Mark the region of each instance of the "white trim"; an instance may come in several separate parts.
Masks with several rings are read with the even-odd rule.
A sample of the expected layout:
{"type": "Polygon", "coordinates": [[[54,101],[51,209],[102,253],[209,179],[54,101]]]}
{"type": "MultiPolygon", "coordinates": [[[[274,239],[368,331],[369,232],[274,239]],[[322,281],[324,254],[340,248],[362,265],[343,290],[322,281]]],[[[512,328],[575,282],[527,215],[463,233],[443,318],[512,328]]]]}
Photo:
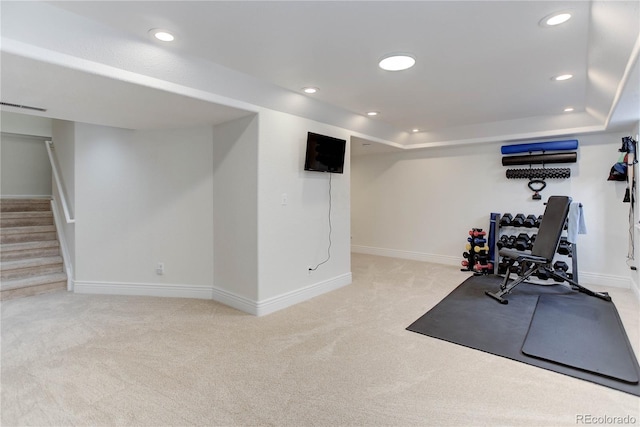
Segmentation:
{"type": "Polygon", "coordinates": [[[62,182],[57,169],[56,163],[54,160],[52,152],[52,146],[53,144],[51,140],[44,141],[51,166],[56,187],[58,191],[58,195],[60,198],[62,207],[64,212],[66,223],[70,224],[75,223],[75,219],[70,217],[70,212],[65,196],[63,187],[62,182]]]}
{"type": "Polygon", "coordinates": [[[419,252],[393,249],[382,248],[358,245],[351,245],[351,252],[373,255],[395,258],[406,259],[455,266],[460,266],[460,258],[451,256],[419,252]]]}
{"type": "Polygon", "coordinates": [[[294,305],[320,295],[343,287],[352,283],[352,273],[351,272],[317,283],[257,302],[255,308],[255,315],[260,316],[266,315],[294,305]]]}
{"type": "Polygon", "coordinates": [[[21,199],[19,200],[26,199],[51,199],[53,195],[49,194],[47,195],[2,195],[1,198],[4,199],[21,199]]]}
{"type": "Polygon", "coordinates": [[[213,300],[252,315],[261,316],[269,314],[347,285],[352,282],[352,273],[345,274],[273,297],[257,302],[250,299],[213,286],[152,283],[133,283],[86,281],[74,281],[74,292],[80,294],[115,295],[129,295],[202,299],[213,300]]]}
{"type": "Polygon", "coordinates": [[[74,284],[74,292],[81,294],[125,295],[149,296],[187,298],[206,299],[212,299],[212,287],[203,285],[164,284],[162,283],[134,283],[112,282],[84,281],[80,281],[76,280],[74,284]]]}
{"type": "Polygon", "coordinates": [[[256,302],[248,298],[241,296],[229,291],[213,286],[211,290],[212,294],[211,299],[220,303],[252,315],[257,315],[256,302]]]}
{"type": "Polygon", "coordinates": [[[62,220],[58,211],[56,202],[53,198],[51,201],[51,207],[61,251],[64,266],[67,277],[67,291],[73,291],[74,289],[73,266],[70,254],[69,253],[64,226],[62,220]]]}
{"type": "Polygon", "coordinates": [[[591,285],[603,286],[627,289],[631,289],[632,282],[630,277],[610,275],[598,274],[600,273],[584,272],[579,270],[579,283],[586,286],[591,285]]]}
{"type": "Polygon", "coordinates": [[[630,278],[631,288],[638,301],[639,303],[640,301],[640,286],[635,280],[633,276],[630,278]]]}

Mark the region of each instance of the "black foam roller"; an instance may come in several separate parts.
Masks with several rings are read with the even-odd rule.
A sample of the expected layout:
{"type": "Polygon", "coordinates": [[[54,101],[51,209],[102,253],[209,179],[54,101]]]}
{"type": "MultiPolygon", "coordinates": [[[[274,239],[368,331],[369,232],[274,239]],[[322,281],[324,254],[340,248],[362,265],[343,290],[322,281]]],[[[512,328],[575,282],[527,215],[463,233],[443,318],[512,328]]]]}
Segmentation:
{"type": "Polygon", "coordinates": [[[577,152],[570,152],[568,153],[558,153],[534,155],[526,155],[506,156],[502,157],[502,165],[505,166],[517,165],[538,164],[561,163],[575,163],[577,160],[577,152]]]}

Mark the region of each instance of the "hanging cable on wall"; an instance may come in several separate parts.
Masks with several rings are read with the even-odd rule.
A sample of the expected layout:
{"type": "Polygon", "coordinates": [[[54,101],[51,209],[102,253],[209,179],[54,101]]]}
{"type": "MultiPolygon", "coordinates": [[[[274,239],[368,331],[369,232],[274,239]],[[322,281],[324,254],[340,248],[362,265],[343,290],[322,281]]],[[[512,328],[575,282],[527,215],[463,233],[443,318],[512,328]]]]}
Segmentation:
{"type": "Polygon", "coordinates": [[[329,211],[328,215],[329,233],[328,239],[327,258],[323,261],[318,264],[314,267],[309,267],[309,271],[314,271],[318,269],[318,267],[324,264],[329,261],[331,255],[330,251],[332,244],[331,238],[332,230],[331,216],[332,206],[332,196],[331,192],[332,188],[332,175],[333,174],[329,173],[329,211]]]}

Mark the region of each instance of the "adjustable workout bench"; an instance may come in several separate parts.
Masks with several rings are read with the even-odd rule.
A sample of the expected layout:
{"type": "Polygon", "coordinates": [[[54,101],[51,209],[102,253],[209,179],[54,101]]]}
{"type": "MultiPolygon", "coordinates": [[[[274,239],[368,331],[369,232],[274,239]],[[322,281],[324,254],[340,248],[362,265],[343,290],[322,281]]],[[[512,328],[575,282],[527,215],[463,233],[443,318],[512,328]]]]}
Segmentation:
{"type": "Polygon", "coordinates": [[[594,292],[580,285],[576,282],[555,272],[551,264],[557,249],[568,215],[571,198],[564,196],[551,196],[548,201],[545,210],[531,253],[504,248],[499,251],[499,255],[508,258],[508,266],[504,280],[498,291],[494,292],[485,291],[485,294],[503,304],[509,303],[503,296],[509,293],[517,286],[531,277],[534,273],[542,272],[561,281],[567,281],[573,289],[610,302],[611,298],[607,292],[594,292]],[[516,261],[521,267],[521,276],[509,284],[511,268],[516,261]]]}

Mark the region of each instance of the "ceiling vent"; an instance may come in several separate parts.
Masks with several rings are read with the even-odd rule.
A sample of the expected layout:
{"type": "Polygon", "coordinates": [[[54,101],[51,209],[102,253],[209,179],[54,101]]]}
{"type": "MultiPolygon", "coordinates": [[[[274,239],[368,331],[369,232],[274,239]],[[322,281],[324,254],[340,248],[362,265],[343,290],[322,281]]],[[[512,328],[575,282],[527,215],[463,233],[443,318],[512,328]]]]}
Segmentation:
{"type": "Polygon", "coordinates": [[[0,105],[18,108],[26,109],[31,110],[44,112],[47,111],[46,109],[37,107],[23,105],[5,102],[0,101],[0,105]]]}

